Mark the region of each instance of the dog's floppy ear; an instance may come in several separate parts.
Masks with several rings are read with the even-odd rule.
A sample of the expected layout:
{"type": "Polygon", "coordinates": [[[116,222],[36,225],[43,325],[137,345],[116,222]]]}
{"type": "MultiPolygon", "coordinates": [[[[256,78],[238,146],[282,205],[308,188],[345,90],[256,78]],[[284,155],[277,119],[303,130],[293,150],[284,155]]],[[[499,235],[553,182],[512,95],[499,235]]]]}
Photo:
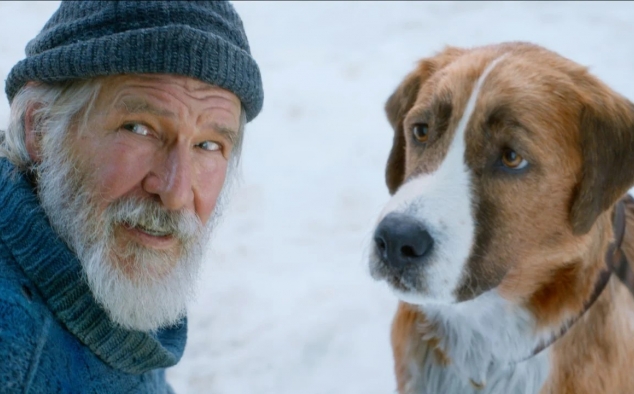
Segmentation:
{"type": "Polygon", "coordinates": [[[611,206],[631,188],[634,183],[634,105],[626,99],[610,91],[607,87],[594,85],[588,100],[583,105],[580,122],[580,136],[582,156],[582,175],[571,209],[571,222],[574,234],[580,235],[585,234],[590,230],[599,215],[611,206]]]}
{"type": "Polygon", "coordinates": [[[419,88],[421,84],[421,78],[418,72],[410,73],[390,97],[385,105],[385,110],[389,121],[394,131],[393,143],[391,151],[388,158],[386,170],[386,181],[390,194],[394,194],[397,188],[402,184],[405,172],[405,138],[403,128],[403,121],[408,111],[413,105],[416,99],[419,88]]]}
{"type": "Polygon", "coordinates": [[[447,47],[444,51],[433,57],[421,60],[416,70],[409,74],[405,79],[390,96],[385,105],[385,110],[389,121],[394,131],[393,145],[387,162],[386,173],[386,181],[390,194],[394,194],[404,180],[405,172],[405,151],[406,145],[403,127],[403,122],[408,112],[415,103],[420,88],[435,72],[444,67],[464,52],[461,48],[447,47]]]}

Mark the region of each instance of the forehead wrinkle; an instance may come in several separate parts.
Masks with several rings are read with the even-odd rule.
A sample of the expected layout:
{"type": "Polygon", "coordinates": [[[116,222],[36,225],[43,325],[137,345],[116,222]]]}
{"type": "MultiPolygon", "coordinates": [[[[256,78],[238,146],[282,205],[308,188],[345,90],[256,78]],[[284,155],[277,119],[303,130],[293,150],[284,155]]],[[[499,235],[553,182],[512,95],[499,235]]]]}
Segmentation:
{"type": "MultiPolygon", "coordinates": [[[[128,92],[129,88],[141,88],[154,90],[153,87],[137,85],[127,87],[117,94],[113,100],[115,109],[130,114],[150,114],[154,116],[167,118],[171,120],[181,121],[186,119],[179,116],[179,112],[175,112],[165,107],[163,92],[159,90],[156,94],[152,94],[150,98],[134,93],[128,92]],[[152,103],[157,100],[158,104],[152,103]]],[[[233,144],[237,141],[238,133],[237,129],[222,122],[214,121],[208,121],[210,112],[219,111],[225,112],[232,117],[234,115],[227,109],[213,106],[203,110],[196,118],[195,123],[204,128],[206,127],[220,134],[233,144]]],[[[187,113],[186,118],[194,115],[195,109],[188,106],[177,98],[178,103],[183,105],[184,109],[187,113]]],[[[218,99],[229,101],[222,97],[211,94],[205,98],[218,99]]],[[[196,101],[201,101],[197,97],[196,101]]]]}
{"type": "Polygon", "coordinates": [[[115,78],[111,84],[116,93],[113,101],[119,101],[120,97],[129,95],[136,98],[141,98],[151,104],[153,100],[161,104],[152,106],[162,110],[161,106],[173,107],[175,101],[184,107],[176,112],[164,110],[175,114],[184,110],[192,115],[196,113],[196,108],[203,108],[200,112],[205,113],[207,109],[202,107],[211,105],[213,109],[221,109],[231,113],[231,105],[235,102],[239,103],[239,98],[232,96],[228,98],[229,93],[216,86],[196,81],[190,81],[186,78],[178,78],[170,79],[147,76],[136,76],[131,81],[130,77],[120,80],[115,78]],[[188,103],[185,98],[193,100],[188,103]],[[168,88],[173,85],[174,89],[168,88]],[[160,81],[160,85],[155,84],[160,81]],[[143,98],[145,96],[150,99],[143,98]]]}
{"type": "Polygon", "coordinates": [[[178,117],[175,113],[167,109],[161,108],[151,103],[147,100],[141,97],[135,96],[130,96],[128,97],[124,97],[119,100],[115,100],[115,108],[126,112],[132,114],[145,113],[160,117],[174,118],[178,117]]]}
{"type": "Polygon", "coordinates": [[[176,86],[181,89],[185,94],[197,99],[204,99],[210,96],[216,96],[228,99],[227,94],[233,95],[231,92],[216,85],[212,85],[194,78],[179,75],[169,74],[125,74],[120,76],[106,77],[115,85],[123,83],[126,87],[155,89],[159,86],[164,86],[171,85],[176,86]],[[201,97],[192,95],[192,93],[196,94],[209,91],[209,93],[201,97]]]}

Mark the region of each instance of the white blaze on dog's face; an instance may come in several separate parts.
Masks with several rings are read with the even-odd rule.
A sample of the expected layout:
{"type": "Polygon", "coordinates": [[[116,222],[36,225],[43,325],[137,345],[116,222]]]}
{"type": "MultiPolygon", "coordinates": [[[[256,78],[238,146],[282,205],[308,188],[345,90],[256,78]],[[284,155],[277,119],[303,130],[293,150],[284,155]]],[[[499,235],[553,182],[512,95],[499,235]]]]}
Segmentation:
{"type": "MultiPolygon", "coordinates": [[[[595,97],[608,89],[587,73],[586,69],[543,48],[517,43],[507,46],[485,47],[469,50],[449,48],[433,58],[423,60],[389,99],[385,109],[396,133],[385,176],[393,196],[379,217],[370,258],[370,270],[374,278],[387,281],[400,298],[407,302],[418,304],[428,301],[451,303],[471,299],[496,286],[508,294],[525,295],[538,306],[540,294],[551,291],[550,284],[578,275],[583,268],[577,263],[590,248],[595,221],[610,201],[626,191],[628,179],[611,186],[603,201],[588,197],[587,191],[597,187],[598,178],[583,170],[602,155],[590,142],[602,144],[601,133],[621,132],[621,125],[601,126],[594,116],[595,97]]],[[[610,110],[631,114],[628,102],[620,97],[603,95],[610,110]]]]}
{"type": "MultiPolygon", "coordinates": [[[[465,149],[465,131],[472,116],[481,87],[490,71],[500,59],[496,59],[486,69],[474,85],[463,114],[458,123],[447,153],[436,170],[412,176],[395,194],[381,214],[381,219],[390,214],[398,220],[410,220],[421,223],[420,229],[428,232],[432,240],[426,251],[403,258],[414,260],[422,256],[421,263],[425,265],[426,295],[442,301],[454,301],[453,291],[458,285],[472,246],[475,230],[472,210],[471,173],[464,161],[465,149]]],[[[429,137],[429,123],[419,122],[415,115],[412,120],[406,121],[418,140],[425,143],[429,137]]],[[[407,286],[406,282],[401,281],[402,288],[397,285],[394,290],[405,300],[416,303],[418,294],[407,286]]],[[[383,235],[386,249],[390,247],[389,242],[399,242],[395,240],[386,241],[387,235],[376,233],[379,237],[383,235]]],[[[400,249],[408,245],[397,245],[396,253],[404,252],[400,249]]],[[[411,263],[403,260],[404,264],[411,263]]]]}

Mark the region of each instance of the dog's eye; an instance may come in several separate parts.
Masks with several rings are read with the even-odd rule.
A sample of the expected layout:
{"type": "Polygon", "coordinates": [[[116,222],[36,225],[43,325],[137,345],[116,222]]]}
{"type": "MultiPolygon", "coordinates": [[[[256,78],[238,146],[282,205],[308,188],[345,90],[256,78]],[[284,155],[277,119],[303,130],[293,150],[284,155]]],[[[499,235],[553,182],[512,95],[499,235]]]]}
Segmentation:
{"type": "Polygon", "coordinates": [[[511,169],[521,169],[525,167],[529,164],[524,158],[512,149],[505,149],[502,154],[501,160],[504,166],[511,169]]]}
{"type": "Polygon", "coordinates": [[[418,123],[413,126],[413,133],[416,139],[420,142],[426,142],[428,139],[429,127],[427,123],[418,123]]]}

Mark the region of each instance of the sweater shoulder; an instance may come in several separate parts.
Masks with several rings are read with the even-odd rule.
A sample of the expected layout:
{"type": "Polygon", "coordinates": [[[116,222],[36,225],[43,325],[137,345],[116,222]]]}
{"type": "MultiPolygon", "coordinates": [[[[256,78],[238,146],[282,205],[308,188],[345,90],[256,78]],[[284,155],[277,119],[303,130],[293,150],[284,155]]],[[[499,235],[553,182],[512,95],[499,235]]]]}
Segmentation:
{"type": "Polygon", "coordinates": [[[4,304],[10,304],[15,306],[19,306],[28,311],[35,313],[34,317],[39,317],[37,312],[42,300],[36,287],[26,276],[14,258],[10,250],[0,238],[0,302],[4,304]]]}
{"type": "Polygon", "coordinates": [[[0,333],[0,383],[0,393],[22,393],[26,391],[38,366],[41,350],[45,339],[46,321],[16,297],[7,296],[6,291],[0,291],[0,333]]]}
{"type": "Polygon", "coordinates": [[[30,379],[39,359],[38,348],[41,348],[42,332],[45,323],[45,319],[41,312],[41,307],[38,302],[35,289],[17,266],[11,255],[0,241],[0,317],[0,361],[0,393],[23,393],[28,388],[30,379]]]}

